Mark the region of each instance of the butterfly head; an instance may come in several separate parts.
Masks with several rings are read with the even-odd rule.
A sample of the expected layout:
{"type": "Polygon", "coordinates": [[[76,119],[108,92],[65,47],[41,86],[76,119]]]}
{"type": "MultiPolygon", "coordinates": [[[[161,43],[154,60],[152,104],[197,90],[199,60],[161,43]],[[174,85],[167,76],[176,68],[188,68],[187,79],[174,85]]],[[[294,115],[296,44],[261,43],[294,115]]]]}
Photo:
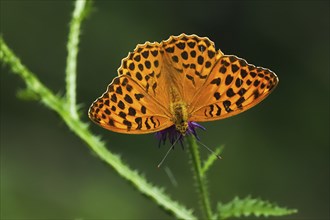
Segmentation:
{"type": "Polygon", "coordinates": [[[185,136],[189,127],[188,124],[188,122],[187,121],[183,121],[183,120],[175,124],[175,128],[177,132],[181,134],[183,136],[185,136]]]}

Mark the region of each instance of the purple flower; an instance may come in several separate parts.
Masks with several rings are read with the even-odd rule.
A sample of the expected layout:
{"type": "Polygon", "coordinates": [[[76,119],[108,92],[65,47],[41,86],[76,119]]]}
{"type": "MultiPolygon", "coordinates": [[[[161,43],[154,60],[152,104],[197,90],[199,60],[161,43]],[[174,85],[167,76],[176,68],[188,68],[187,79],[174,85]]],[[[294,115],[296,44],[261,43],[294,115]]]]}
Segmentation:
{"type": "Polygon", "coordinates": [[[159,148],[162,142],[164,145],[166,141],[168,138],[170,142],[173,145],[175,142],[180,141],[181,146],[183,147],[183,143],[184,137],[185,136],[188,135],[194,135],[199,141],[199,138],[196,131],[196,128],[199,128],[203,130],[207,130],[204,127],[197,123],[188,121],[188,128],[185,134],[186,135],[182,135],[179,131],[176,130],[175,125],[173,125],[170,127],[156,133],[155,136],[159,141],[159,148]]]}

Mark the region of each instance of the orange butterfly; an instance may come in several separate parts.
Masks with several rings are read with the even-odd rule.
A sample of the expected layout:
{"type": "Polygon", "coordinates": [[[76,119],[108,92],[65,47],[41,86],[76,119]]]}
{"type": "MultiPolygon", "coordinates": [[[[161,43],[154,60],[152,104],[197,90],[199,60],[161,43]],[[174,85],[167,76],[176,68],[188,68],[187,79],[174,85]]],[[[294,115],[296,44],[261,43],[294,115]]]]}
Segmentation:
{"type": "Polygon", "coordinates": [[[118,75],[109,85],[106,92],[92,104],[89,110],[89,118],[104,128],[115,132],[133,134],[142,134],[156,132],[159,139],[165,141],[168,136],[172,143],[188,134],[196,135],[195,127],[203,128],[195,122],[211,121],[226,118],[240,113],[254,106],[267,97],[274,89],[279,81],[276,75],[268,69],[248,64],[245,60],[232,55],[224,55],[220,50],[216,50],[213,42],[205,37],[182,34],[178,36],[171,36],[168,40],[140,45],[123,60],[121,66],[118,70],[118,75]]]}

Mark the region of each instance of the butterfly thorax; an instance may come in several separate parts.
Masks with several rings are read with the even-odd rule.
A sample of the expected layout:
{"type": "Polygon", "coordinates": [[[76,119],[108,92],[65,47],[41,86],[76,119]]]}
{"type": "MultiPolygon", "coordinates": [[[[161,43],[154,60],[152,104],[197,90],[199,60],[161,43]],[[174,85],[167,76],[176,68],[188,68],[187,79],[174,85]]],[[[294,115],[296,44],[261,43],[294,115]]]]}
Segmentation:
{"type": "Polygon", "coordinates": [[[188,114],[187,107],[186,103],[182,102],[183,101],[179,101],[177,102],[171,103],[170,109],[171,111],[172,116],[172,120],[175,126],[176,130],[182,134],[183,136],[186,134],[188,127],[188,114]]]}
{"type": "Polygon", "coordinates": [[[170,104],[170,112],[172,117],[171,119],[175,126],[175,129],[184,137],[188,129],[188,114],[187,103],[183,100],[182,96],[178,90],[176,84],[178,82],[172,81],[173,79],[172,78],[168,78],[171,82],[170,84],[172,85],[169,90],[170,104]]]}

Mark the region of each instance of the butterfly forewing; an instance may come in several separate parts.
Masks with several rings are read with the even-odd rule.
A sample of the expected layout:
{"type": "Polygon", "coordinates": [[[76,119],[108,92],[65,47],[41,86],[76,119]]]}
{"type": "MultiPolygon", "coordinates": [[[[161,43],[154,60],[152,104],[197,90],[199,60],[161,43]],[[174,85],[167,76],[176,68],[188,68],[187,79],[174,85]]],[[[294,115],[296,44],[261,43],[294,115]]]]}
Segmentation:
{"type": "Polygon", "coordinates": [[[216,64],[212,70],[206,82],[201,91],[194,100],[191,105],[190,114],[191,116],[189,120],[194,121],[211,121],[229,117],[240,113],[254,106],[268,96],[278,83],[278,78],[272,71],[246,63],[246,61],[235,56],[230,56],[224,55],[216,64]]]}
{"type": "Polygon", "coordinates": [[[182,100],[189,104],[192,101],[196,91],[198,91],[205,82],[212,68],[216,62],[223,54],[219,51],[215,51],[214,43],[205,37],[199,37],[195,35],[186,35],[182,34],[178,36],[172,36],[167,40],[161,42],[160,44],[156,42],[152,43],[148,42],[137,46],[134,51],[127,56],[122,62],[121,66],[118,70],[119,75],[128,75],[144,88],[146,92],[155,98],[163,107],[168,108],[173,101],[178,100],[182,100]],[[174,92],[169,89],[172,88],[174,92]]]}
{"type": "Polygon", "coordinates": [[[93,103],[89,110],[89,117],[95,122],[106,129],[122,133],[150,133],[165,129],[173,124],[168,115],[165,114],[166,110],[161,107],[144,89],[128,76],[119,76],[114,79],[104,94],[93,103]]]}
{"type": "Polygon", "coordinates": [[[164,71],[170,78],[169,82],[178,90],[182,100],[188,104],[191,103],[195,95],[205,82],[212,68],[218,59],[223,55],[220,51],[216,51],[215,48],[214,43],[205,37],[199,37],[195,35],[186,35],[182,34],[176,37],[172,36],[167,40],[162,42],[161,44],[165,51],[164,56],[167,71],[164,71]]]}
{"type": "Polygon", "coordinates": [[[162,91],[167,90],[164,80],[164,76],[167,74],[162,71],[165,64],[163,58],[163,51],[159,43],[155,42],[153,43],[147,42],[144,44],[140,44],[135,48],[133,52],[129,54],[126,58],[122,60],[122,63],[118,71],[119,76],[125,75],[130,77],[138,84],[143,88],[145,92],[154,97],[155,100],[162,100],[158,104],[165,107],[168,106],[170,101],[168,95],[162,91]]]}

